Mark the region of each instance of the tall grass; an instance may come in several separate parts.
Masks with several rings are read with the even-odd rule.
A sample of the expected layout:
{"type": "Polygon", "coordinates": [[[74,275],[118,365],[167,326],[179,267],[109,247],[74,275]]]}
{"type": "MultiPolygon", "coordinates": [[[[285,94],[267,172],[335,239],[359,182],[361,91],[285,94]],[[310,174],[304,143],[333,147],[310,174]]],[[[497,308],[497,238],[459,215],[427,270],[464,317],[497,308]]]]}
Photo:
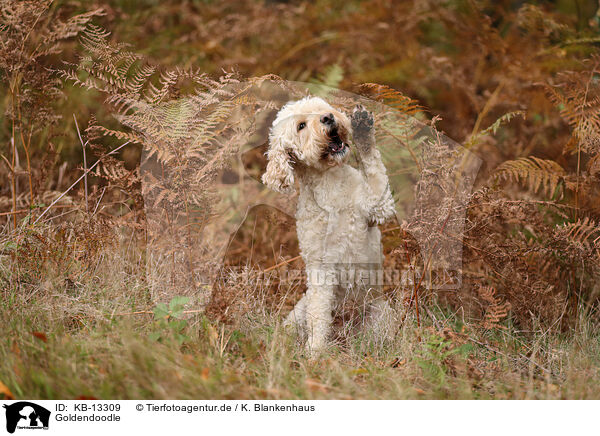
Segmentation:
{"type": "MultiPolygon", "coordinates": [[[[451,0],[444,2],[389,2],[384,0],[304,3],[242,2],[164,2],[145,9],[124,0],[105,0],[104,7],[86,12],[84,2],[0,0],[0,105],[0,267],[0,318],[4,333],[0,338],[0,396],[43,398],[598,398],[599,339],[600,197],[598,3],[580,0],[578,12],[566,5],[451,0]],[[156,204],[165,203],[173,223],[182,222],[194,239],[189,223],[204,225],[215,199],[211,184],[225,174],[225,158],[238,152],[236,144],[256,126],[225,126],[217,143],[215,133],[241,102],[235,98],[215,112],[208,129],[201,112],[221,97],[230,84],[266,74],[353,89],[442,130],[485,160],[467,206],[461,289],[449,294],[422,293],[415,308],[418,286],[408,293],[401,289],[386,290],[399,312],[396,338],[388,343],[374,341],[359,329],[341,330],[325,358],[314,361],[301,354],[295,333],[281,329],[281,318],[303,291],[275,281],[252,286],[227,271],[212,288],[213,311],[204,312],[192,275],[173,273],[172,288],[187,295],[158,303],[149,277],[165,259],[175,261],[173,245],[185,248],[179,267],[188,274],[196,253],[174,237],[153,266],[147,243],[157,234],[168,234],[160,224],[152,230],[148,196],[142,194],[139,160],[143,149],[171,163],[176,183],[154,184],[156,204]],[[218,74],[235,66],[240,72],[211,77],[191,67],[218,74]]],[[[293,224],[274,214],[270,220],[249,220],[239,230],[224,265],[271,271],[284,264],[300,268],[293,224]],[[284,225],[275,235],[259,226],[273,222],[284,225]]],[[[437,237],[426,221],[412,227],[398,222],[383,230],[386,260],[393,268],[420,268],[422,260],[411,231],[437,237]]],[[[431,159],[415,160],[414,175],[400,172],[399,177],[421,187],[396,193],[402,200],[438,188],[446,163],[433,143],[431,159]]],[[[258,149],[243,165],[259,177],[263,157],[258,149]]],[[[415,156],[405,152],[384,154],[402,167],[415,156]]],[[[378,132],[398,137],[399,131],[378,132]]]]}
{"type": "MultiPolygon", "coordinates": [[[[374,345],[359,333],[333,344],[326,357],[316,360],[304,356],[294,333],[281,327],[282,314],[257,304],[234,324],[222,324],[194,311],[194,300],[165,314],[157,311],[145,282],[142,253],[129,246],[125,237],[118,245],[101,253],[92,268],[79,263],[70,268],[68,274],[43,266],[41,278],[29,285],[3,282],[0,315],[3,331],[0,348],[0,379],[16,397],[48,399],[102,398],[146,398],[213,399],[217,398],[324,399],[328,398],[397,399],[417,398],[440,399],[524,399],[599,398],[600,330],[581,313],[576,331],[561,335],[556,329],[522,332],[511,326],[503,330],[475,330],[462,323],[460,313],[450,313],[434,306],[422,318],[419,328],[412,314],[408,316],[392,342],[374,345]]],[[[10,277],[10,271],[2,270],[3,278],[10,277]]]]}

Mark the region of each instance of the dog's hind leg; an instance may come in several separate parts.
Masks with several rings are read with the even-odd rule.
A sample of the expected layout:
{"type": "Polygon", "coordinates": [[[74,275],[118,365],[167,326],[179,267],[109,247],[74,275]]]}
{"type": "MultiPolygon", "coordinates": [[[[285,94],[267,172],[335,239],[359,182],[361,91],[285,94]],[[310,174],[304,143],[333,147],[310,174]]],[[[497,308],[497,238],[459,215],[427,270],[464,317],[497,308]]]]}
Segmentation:
{"type": "Polygon", "coordinates": [[[396,322],[395,317],[395,312],[386,299],[382,295],[369,303],[369,311],[367,323],[367,333],[371,336],[375,343],[380,345],[394,338],[396,322]]]}
{"type": "Polygon", "coordinates": [[[326,347],[333,320],[332,312],[334,300],[335,286],[330,284],[309,285],[306,296],[307,297],[306,318],[308,337],[306,345],[307,350],[314,356],[326,347]]]}
{"type": "Polygon", "coordinates": [[[307,328],[306,317],[306,313],[307,303],[308,299],[305,293],[295,306],[293,310],[289,313],[284,322],[284,327],[295,327],[297,331],[302,339],[306,339],[306,333],[307,328]]]}

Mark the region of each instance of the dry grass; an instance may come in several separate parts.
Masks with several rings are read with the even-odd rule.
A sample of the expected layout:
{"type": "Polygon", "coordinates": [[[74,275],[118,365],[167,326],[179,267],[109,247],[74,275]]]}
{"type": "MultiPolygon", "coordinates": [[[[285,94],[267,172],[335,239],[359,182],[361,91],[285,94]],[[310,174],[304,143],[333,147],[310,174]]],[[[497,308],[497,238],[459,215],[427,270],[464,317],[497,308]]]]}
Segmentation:
{"type": "Polygon", "coordinates": [[[37,277],[28,274],[9,256],[2,256],[0,321],[4,331],[0,348],[0,379],[18,398],[59,399],[92,397],[103,399],[151,398],[208,399],[224,398],[315,399],[319,398],[408,399],[519,399],[600,398],[600,331],[582,315],[574,331],[561,335],[556,329],[532,333],[520,332],[511,327],[492,331],[476,330],[462,323],[460,313],[448,314],[432,303],[427,305],[418,329],[411,311],[391,344],[376,345],[358,333],[335,345],[323,359],[308,360],[292,332],[281,330],[281,314],[256,303],[233,323],[225,325],[194,312],[195,302],[193,297],[185,307],[193,313],[179,314],[182,307],[172,309],[173,319],[135,311],[155,310],[145,280],[143,254],[129,238],[121,236],[120,241],[100,250],[93,262],[78,258],[75,251],[69,251],[61,265],[39,264],[37,277]]]}
{"type": "MultiPolygon", "coordinates": [[[[102,8],[86,11],[84,1],[0,0],[0,109],[0,317],[5,333],[0,340],[0,382],[22,398],[598,398],[600,229],[600,58],[597,51],[600,17],[596,0],[577,1],[577,11],[563,2],[539,5],[473,0],[390,2],[384,0],[304,3],[288,2],[163,2],[142,9],[125,0],[100,0],[102,8]],[[192,250],[207,236],[218,183],[229,170],[227,161],[260,126],[251,118],[260,112],[262,122],[283,103],[274,97],[262,104],[239,98],[233,90],[253,80],[262,83],[264,75],[285,86],[276,76],[354,90],[444,131],[485,161],[465,202],[466,225],[462,248],[462,286],[456,293],[438,294],[418,288],[385,290],[399,310],[396,339],[384,345],[355,330],[340,332],[329,354],[313,362],[302,355],[293,333],[280,329],[281,319],[304,289],[275,279],[256,286],[227,271],[208,287],[197,287],[192,273],[209,264],[210,253],[192,250]],[[140,158],[152,154],[165,177],[155,181],[140,166],[140,158]],[[208,312],[202,312],[205,292],[212,295],[208,312]],[[154,244],[163,235],[166,244],[154,244]]],[[[431,229],[446,221],[445,205],[434,193],[448,181],[449,151],[434,142],[419,159],[399,147],[385,148],[386,163],[405,187],[395,192],[400,210],[426,208],[411,223],[391,223],[383,237],[387,268],[425,268],[415,237],[443,238],[431,229]]],[[[224,265],[272,272],[289,259],[289,268],[301,269],[293,220],[264,210],[272,217],[251,216],[232,240],[224,265]]],[[[245,170],[257,180],[262,170],[261,149],[243,155],[245,170]]],[[[394,145],[405,132],[386,126],[377,133],[394,145]]]]}

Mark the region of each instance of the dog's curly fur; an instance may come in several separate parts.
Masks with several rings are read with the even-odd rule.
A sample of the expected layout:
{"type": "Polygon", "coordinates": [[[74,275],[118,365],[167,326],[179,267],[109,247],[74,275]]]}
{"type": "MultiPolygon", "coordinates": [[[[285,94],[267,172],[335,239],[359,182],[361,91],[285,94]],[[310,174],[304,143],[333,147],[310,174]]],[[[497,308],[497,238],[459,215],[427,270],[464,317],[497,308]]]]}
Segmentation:
{"type": "Polygon", "coordinates": [[[298,236],[302,258],[306,265],[308,290],[287,318],[286,324],[295,325],[307,340],[307,348],[313,353],[322,350],[326,345],[332,322],[332,312],[337,303],[350,295],[369,303],[374,328],[385,323],[385,314],[389,307],[381,295],[379,284],[373,278],[380,278],[382,259],[381,235],[377,226],[393,216],[395,211],[386,173],[380,154],[375,145],[372,114],[358,104],[350,118],[319,97],[307,97],[297,101],[288,102],[279,112],[270,130],[267,169],[261,180],[271,188],[282,193],[293,193],[298,180],[299,194],[296,215],[298,236]],[[360,171],[346,163],[350,147],[348,140],[352,137],[360,158],[360,171]]]}

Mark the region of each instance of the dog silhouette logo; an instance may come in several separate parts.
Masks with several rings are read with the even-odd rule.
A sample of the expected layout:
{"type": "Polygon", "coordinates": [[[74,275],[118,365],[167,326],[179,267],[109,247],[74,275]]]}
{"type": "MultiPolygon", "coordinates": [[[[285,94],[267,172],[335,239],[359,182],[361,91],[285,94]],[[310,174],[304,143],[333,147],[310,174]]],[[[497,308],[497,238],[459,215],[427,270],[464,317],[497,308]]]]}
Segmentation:
{"type": "Polygon", "coordinates": [[[22,401],[7,405],[2,405],[6,410],[6,428],[9,433],[14,433],[16,429],[48,429],[51,412],[43,407],[31,402],[22,401]]]}

